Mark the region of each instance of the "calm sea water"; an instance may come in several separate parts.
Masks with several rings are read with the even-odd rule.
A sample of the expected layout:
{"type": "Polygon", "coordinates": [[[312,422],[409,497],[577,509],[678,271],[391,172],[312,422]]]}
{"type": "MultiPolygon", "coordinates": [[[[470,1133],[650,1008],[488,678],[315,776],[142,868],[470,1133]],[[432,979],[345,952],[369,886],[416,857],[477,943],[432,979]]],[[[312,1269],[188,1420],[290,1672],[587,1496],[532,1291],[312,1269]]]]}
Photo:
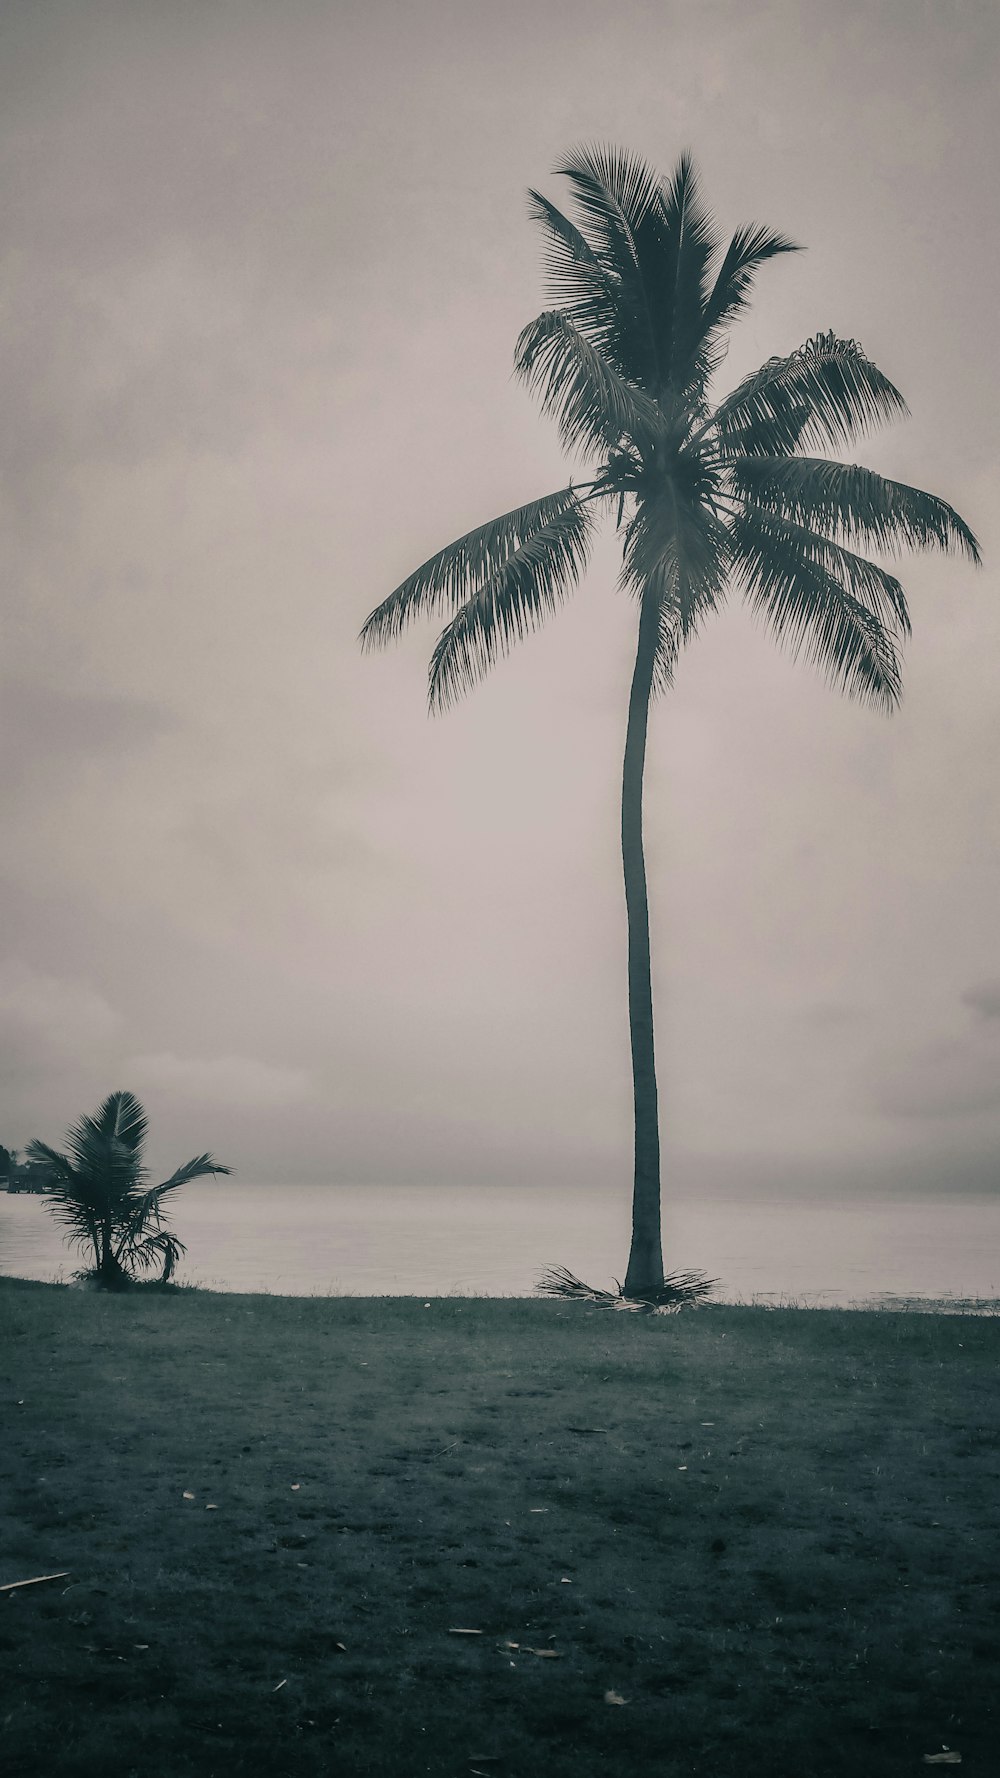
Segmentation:
{"type": "MultiPolygon", "coordinates": [[[[177,1280],[222,1290],[284,1294],[529,1295],[547,1264],[564,1265],[591,1283],[608,1286],[625,1271],[629,1226],[627,1197],[585,1190],[512,1188],[261,1186],[219,1181],[194,1183],[177,1195],[172,1224],[189,1249],[177,1280]]],[[[665,1214],[665,1249],[668,1266],[698,1268],[719,1279],[724,1300],[768,1299],[835,1305],[892,1299],[1000,1299],[1000,1203],[981,1200],[814,1203],[717,1201],[675,1204],[665,1214]]],[[[43,1280],[68,1279],[78,1263],[39,1197],[0,1193],[0,1273],[43,1280]]]]}

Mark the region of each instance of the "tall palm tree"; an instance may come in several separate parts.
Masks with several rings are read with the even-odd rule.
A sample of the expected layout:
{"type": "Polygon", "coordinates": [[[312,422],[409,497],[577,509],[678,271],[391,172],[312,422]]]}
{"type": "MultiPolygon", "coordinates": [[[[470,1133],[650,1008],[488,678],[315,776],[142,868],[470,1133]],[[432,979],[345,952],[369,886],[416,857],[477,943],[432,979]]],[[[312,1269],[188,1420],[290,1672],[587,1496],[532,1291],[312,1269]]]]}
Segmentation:
{"type": "Polygon", "coordinates": [[[159,1185],[149,1186],[142,1156],[148,1127],[144,1109],[132,1093],[121,1091],[111,1094],[93,1116],[85,1116],[67,1132],[68,1152],[62,1153],[35,1139],[27,1147],[31,1158],[49,1163],[56,1177],[47,1194],[47,1207],[69,1232],[68,1239],[91,1252],[94,1264],[85,1274],[106,1289],[123,1289],[142,1273],[161,1267],[161,1282],[167,1282],[186,1248],[166,1226],[165,1197],[191,1180],[211,1174],[229,1174],[231,1170],[206,1153],[193,1158],[159,1185]]]}
{"type": "Polygon", "coordinates": [[[635,1111],[633,1228],[625,1294],[654,1295],[662,1286],[659,1137],[642,812],[643,775],[650,697],[670,684],[680,648],[736,588],[783,645],[815,662],[834,685],[863,702],[889,712],[901,697],[899,646],[911,627],[900,581],[866,554],[925,547],[956,548],[978,562],[978,545],[967,525],[945,501],[852,464],[811,454],[843,449],[869,428],[907,412],[903,397],[854,341],[820,333],[788,356],[772,358],[720,398],[713,390],[730,327],[747,304],[756,272],[768,260],[796,250],[792,242],[758,224],[738,229],[726,249],[700,200],[692,161],[684,156],[670,181],[619,148],[575,151],[557,170],[569,183],[575,214],[567,215],[537,191],[530,194],[532,215],[542,228],[551,306],[523,330],[516,348],[516,370],[557,423],[563,444],[592,463],[592,476],[501,516],[462,537],[419,567],[366,619],[363,644],[384,645],[417,615],[442,612],[449,617],[430,658],[431,710],[443,709],[561,602],[582,576],[596,518],[608,514],[623,539],[621,583],[638,602],[637,645],[625,736],[621,826],[628,932],[628,991],[635,1111]]]}

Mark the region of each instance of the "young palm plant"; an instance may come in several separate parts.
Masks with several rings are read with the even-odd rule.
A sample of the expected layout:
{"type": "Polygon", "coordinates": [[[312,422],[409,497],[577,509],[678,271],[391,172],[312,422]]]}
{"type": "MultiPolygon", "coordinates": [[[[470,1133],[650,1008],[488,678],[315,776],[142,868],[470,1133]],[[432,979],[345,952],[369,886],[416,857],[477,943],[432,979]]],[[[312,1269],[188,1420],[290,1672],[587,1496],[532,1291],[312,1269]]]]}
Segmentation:
{"type": "Polygon", "coordinates": [[[622,539],[621,585],[637,600],[637,647],[628,706],[622,783],[621,830],[628,937],[628,990],[635,1114],[633,1221],[625,1294],[655,1297],[662,1287],[660,1147],[654,1053],[648,906],[642,830],[643,775],[650,697],[670,685],[680,649],[736,589],[785,647],[812,660],[835,686],[866,704],[890,712],[901,696],[900,647],[911,626],[900,581],[868,556],[911,548],[957,549],[978,562],[977,540],[957,513],[941,499],[818,451],[842,451],[869,428],[906,413],[903,397],[854,341],[820,333],[786,357],[774,357],[720,398],[713,391],[730,328],[747,304],[756,272],[767,261],[796,250],[792,242],[760,225],[741,228],[725,248],[699,197],[692,161],[685,156],[668,182],[627,152],[612,147],[578,150],[557,170],[570,183],[573,216],[533,191],[530,208],[543,233],[551,306],[522,331],[516,350],[516,370],[557,423],[564,446],[591,462],[591,475],[473,530],[424,563],[369,615],[361,635],[365,646],[387,644],[414,617],[440,612],[448,618],[430,657],[431,710],[444,708],[552,611],[580,580],[596,520],[608,515],[622,539]]]}
{"type": "Polygon", "coordinates": [[[30,1158],[50,1163],[56,1178],[47,1195],[47,1207],[68,1232],[68,1239],[88,1252],[93,1262],[82,1275],[108,1290],[122,1290],[142,1275],[160,1268],[160,1282],[167,1283],[186,1248],[166,1226],[165,1197],[190,1181],[211,1174],[228,1174],[232,1171],[207,1153],[193,1158],[159,1185],[149,1186],[142,1156],[148,1126],[143,1107],[131,1093],[121,1090],[110,1095],[93,1116],[85,1116],[67,1132],[68,1152],[62,1153],[37,1140],[28,1145],[30,1158]]]}

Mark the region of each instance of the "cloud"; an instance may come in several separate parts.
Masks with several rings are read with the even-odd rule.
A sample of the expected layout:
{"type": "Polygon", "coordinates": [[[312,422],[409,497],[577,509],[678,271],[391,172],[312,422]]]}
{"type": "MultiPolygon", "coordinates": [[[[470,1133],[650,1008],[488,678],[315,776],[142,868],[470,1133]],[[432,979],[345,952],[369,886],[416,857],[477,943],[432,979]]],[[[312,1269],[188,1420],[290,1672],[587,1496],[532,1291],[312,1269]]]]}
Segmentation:
{"type": "Polygon", "coordinates": [[[1000,1042],[994,1032],[987,1039],[948,1038],[928,1044],[899,1057],[879,1094],[879,1108],[893,1117],[927,1120],[967,1117],[1000,1109],[1000,1042]]]}
{"type": "Polygon", "coordinates": [[[993,979],[974,986],[966,991],[961,997],[964,1004],[970,1007],[985,1020],[1000,1020],[1000,980],[993,979]]]}
{"type": "Polygon", "coordinates": [[[81,695],[41,684],[0,683],[0,747],[4,761],[4,790],[8,792],[27,784],[35,796],[43,785],[77,767],[82,759],[103,755],[127,754],[177,726],[174,718],[155,705],[132,698],[112,695],[81,695]]]}
{"type": "Polygon", "coordinates": [[[818,1030],[834,1030],[858,1025],[866,1016],[866,1008],[858,1003],[830,999],[807,1002],[801,1009],[800,1014],[803,1023],[818,1030]]]}
{"type": "Polygon", "coordinates": [[[207,1058],[182,1057],[168,1051],[135,1057],[127,1066],[141,1086],[213,1106],[278,1109],[302,1101],[308,1094],[308,1077],[303,1070],[269,1064],[253,1058],[230,1055],[207,1058]]]}
{"type": "Polygon", "coordinates": [[[11,1057],[27,1062],[57,1060],[82,1054],[91,1055],[112,1042],[119,1027],[119,1017],[103,996],[85,982],[44,974],[19,961],[11,959],[0,963],[0,1038],[11,1057]]]}

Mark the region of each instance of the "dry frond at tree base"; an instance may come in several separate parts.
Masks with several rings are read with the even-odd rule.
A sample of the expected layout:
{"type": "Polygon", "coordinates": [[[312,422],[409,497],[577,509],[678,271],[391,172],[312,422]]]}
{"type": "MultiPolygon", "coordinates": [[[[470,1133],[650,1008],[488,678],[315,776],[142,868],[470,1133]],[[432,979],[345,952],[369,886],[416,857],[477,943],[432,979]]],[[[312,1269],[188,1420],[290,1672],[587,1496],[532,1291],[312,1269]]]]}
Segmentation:
{"type": "Polygon", "coordinates": [[[669,1314],[704,1305],[718,1286],[718,1280],[697,1271],[680,1271],[666,1275],[661,1289],[642,1297],[627,1295],[616,1279],[617,1293],[587,1285],[564,1267],[551,1267],[543,1274],[536,1287],[538,1293],[594,1303],[599,1307],[628,1312],[669,1314]]]}

